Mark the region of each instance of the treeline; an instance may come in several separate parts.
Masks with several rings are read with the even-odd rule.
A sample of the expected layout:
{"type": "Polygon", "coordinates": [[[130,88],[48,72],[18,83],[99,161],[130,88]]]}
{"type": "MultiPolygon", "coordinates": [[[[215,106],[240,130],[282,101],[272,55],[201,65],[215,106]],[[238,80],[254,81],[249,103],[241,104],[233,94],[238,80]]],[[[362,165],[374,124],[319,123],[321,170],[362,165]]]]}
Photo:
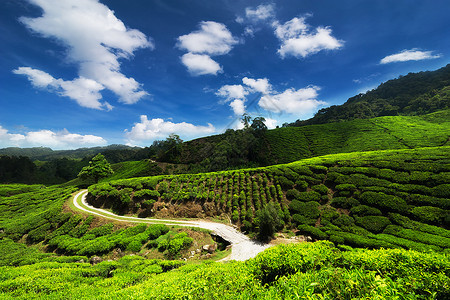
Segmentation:
{"type": "Polygon", "coordinates": [[[30,184],[34,183],[49,184],[55,184],[65,182],[75,178],[83,166],[87,165],[89,161],[87,158],[82,160],[77,160],[65,158],[56,159],[46,162],[33,162],[29,157],[19,156],[0,156],[0,183],[26,183],[30,184]]]}
{"type": "Polygon", "coordinates": [[[135,147],[131,147],[124,145],[110,145],[105,147],[101,147],[81,148],[73,150],[52,150],[51,148],[43,147],[22,148],[12,147],[0,149],[0,155],[19,156],[24,156],[28,157],[34,161],[36,160],[43,161],[47,161],[64,158],[73,159],[82,159],[86,157],[92,157],[99,153],[108,153],[109,157],[106,157],[113,163],[128,160],[139,160],[139,157],[147,158],[140,152],[143,148],[135,147]]]}
{"type": "Polygon", "coordinates": [[[382,83],[379,87],[364,94],[360,94],[348,99],[343,105],[335,105],[319,110],[313,118],[306,120],[298,120],[284,126],[299,126],[337,122],[359,119],[365,119],[383,116],[410,115],[420,115],[450,108],[450,64],[438,70],[415,73],[411,73],[405,76],[382,83]]]}

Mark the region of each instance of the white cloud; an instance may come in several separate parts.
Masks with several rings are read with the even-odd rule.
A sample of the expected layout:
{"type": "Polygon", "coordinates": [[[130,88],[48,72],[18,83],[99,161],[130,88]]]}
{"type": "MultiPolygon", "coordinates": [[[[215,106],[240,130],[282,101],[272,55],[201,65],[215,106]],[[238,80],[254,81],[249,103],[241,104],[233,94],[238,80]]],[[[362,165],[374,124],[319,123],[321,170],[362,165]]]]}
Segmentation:
{"type": "Polygon", "coordinates": [[[265,122],[264,122],[268,129],[272,129],[276,128],[278,121],[274,119],[270,118],[265,118],[265,122]]]}
{"type": "Polygon", "coordinates": [[[231,108],[232,108],[235,115],[242,115],[244,114],[246,109],[245,107],[244,100],[239,99],[235,99],[229,104],[231,108]]]}
{"type": "Polygon", "coordinates": [[[254,91],[259,92],[264,94],[268,94],[272,92],[272,87],[267,78],[257,79],[253,79],[245,77],[242,80],[244,84],[251,88],[254,91]]]}
{"type": "Polygon", "coordinates": [[[250,8],[252,7],[247,7],[245,11],[247,19],[253,22],[263,21],[269,19],[271,19],[275,17],[274,4],[268,4],[266,5],[260,5],[256,7],[256,9],[250,8]]]}
{"type": "MultiPolygon", "coordinates": [[[[267,78],[262,78],[256,79],[245,77],[241,80],[245,85],[223,85],[215,94],[224,99],[225,102],[230,102],[230,106],[236,115],[242,115],[247,110],[245,103],[249,94],[256,93],[262,93],[262,96],[258,102],[259,107],[271,112],[293,114],[305,116],[313,112],[327,103],[317,100],[319,87],[315,86],[311,86],[301,89],[289,88],[280,93],[275,91],[267,78]]],[[[273,128],[276,124],[276,120],[272,119],[268,119],[267,127],[273,128]]]]}
{"type": "Polygon", "coordinates": [[[244,86],[240,85],[225,85],[220,88],[216,94],[216,95],[225,98],[226,102],[236,99],[245,99],[246,95],[248,95],[248,91],[244,86]]]}
{"type": "Polygon", "coordinates": [[[406,50],[406,49],[402,51],[401,52],[384,57],[379,63],[384,64],[396,62],[415,61],[440,58],[441,56],[440,54],[434,55],[433,56],[432,51],[421,51],[417,49],[406,50]]]}
{"type": "Polygon", "coordinates": [[[285,113],[301,115],[305,115],[309,114],[315,110],[320,106],[326,104],[325,102],[317,100],[318,92],[319,88],[315,86],[305,88],[297,90],[293,88],[288,89],[281,93],[277,94],[269,95],[265,95],[259,100],[258,105],[263,108],[269,111],[279,113],[283,112],[285,113]]]}
{"type": "Polygon", "coordinates": [[[160,118],[150,119],[150,121],[146,115],[140,115],[140,123],[135,123],[130,131],[126,130],[125,132],[127,139],[130,144],[134,144],[140,142],[147,142],[167,137],[171,134],[174,133],[186,138],[193,138],[209,134],[215,133],[216,129],[213,125],[208,123],[208,126],[197,126],[190,123],[183,122],[179,123],[174,123],[170,121],[165,121],[160,118]]]}
{"type": "Polygon", "coordinates": [[[211,55],[222,55],[227,54],[238,41],[233,37],[231,33],[224,24],[211,21],[205,21],[200,23],[200,29],[189,34],[185,35],[179,37],[177,45],[180,49],[186,50],[193,53],[199,53],[211,55]]]}
{"type": "Polygon", "coordinates": [[[82,77],[77,78],[71,81],[65,81],[61,79],[57,79],[45,72],[27,67],[20,67],[12,72],[14,73],[27,76],[32,85],[39,88],[49,88],[54,91],[63,96],[66,96],[76,101],[81,106],[89,108],[100,109],[105,108],[110,111],[113,107],[106,102],[102,104],[100,100],[102,97],[100,92],[104,87],[94,80],[82,77]]]}
{"type": "Polygon", "coordinates": [[[343,45],[343,41],[339,40],[332,36],[332,30],[328,27],[317,27],[312,33],[309,25],[305,23],[305,17],[298,18],[296,17],[291,20],[283,24],[279,24],[277,21],[273,23],[275,30],[275,34],[281,42],[281,45],[278,51],[279,55],[283,58],[290,55],[297,57],[303,57],[303,58],[323,50],[335,50],[341,48],[343,45]]]}
{"type": "Polygon", "coordinates": [[[185,53],[181,58],[182,63],[187,67],[189,72],[194,76],[210,74],[215,75],[220,72],[222,72],[221,66],[209,56],[205,54],[201,54],[185,53]]]}
{"type": "Polygon", "coordinates": [[[108,142],[101,137],[92,135],[83,135],[71,133],[65,129],[59,132],[48,130],[30,131],[24,134],[7,133],[9,132],[0,125],[0,143],[1,147],[8,147],[12,146],[19,147],[28,147],[43,146],[50,147],[54,149],[70,149],[88,146],[97,146],[104,145],[108,142]]]}
{"type": "MultiPolygon", "coordinates": [[[[121,73],[119,59],[132,57],[134,51],[140,48],[153,48],[153,43],[141,32],[137,30],[126,28],[125,24],[115,16],[113,11],[96,0],[81,0],[77,1],[69,0],[28,0],[32,3],[40,7],[44,13],[41,17],[33,18],[22,17],[20,21],[31,30],[44,36],[42,37],[55,39],[68,49],[67,54],[69,62],[79,64],[79,78],[68,82],[73,82],[80,89],[86,88],[88,92],[78,92],[77,99],[84,96],[92,97],[91,89],[94,84],[85,80],[77,81],[82,78],[94,81],[98,84],[112,91],[118,96],[120,101],[129,104],[135,103],[148,94],[135,79],[127,77],[121,73]]],[[[41,76],[42,82],[37,81],[35,85],[45,84],[45,78],[41,76]]],[[[85,102],[92,102],[92,100],[86,100],[85,102]]],[[[71,90],[69,85],[66,90],[71,90]]],[[[75,93],[72,89],[70,94],[75,93]]]]}
{"type": "Polygon", "coordinates": [[[205,21],[200,23],[199,30],[189,33],[189,34],[178,37],[177,47],[188,52],[181,59],[183,63],[193,75],[198,75],[211,74],[215,75],[222,69],[218,63],[213,60],[210,56],[223,55],[229,53],[232,49],[234,45],[238,43],[237,39],[233,37],[231,33],[224,24],[211,21],[205,21]]]}

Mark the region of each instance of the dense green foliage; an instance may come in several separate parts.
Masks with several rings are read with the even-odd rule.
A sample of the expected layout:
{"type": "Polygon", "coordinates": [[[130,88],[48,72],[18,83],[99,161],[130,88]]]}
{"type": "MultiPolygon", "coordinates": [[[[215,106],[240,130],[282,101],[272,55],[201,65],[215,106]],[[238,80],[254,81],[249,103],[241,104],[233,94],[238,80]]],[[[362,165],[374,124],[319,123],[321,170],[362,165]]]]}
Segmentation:
{"type": "Polygon", "coordinates": [[[214,263],[181,266],[182,262],[177,261],[169,262],[157,260],[147,260],[137,256],[126,256],[117,261],[103,262],[93,266],[79,262],[63,262],[43,260],[39,263],[17,267],[0,267],[0,297],[9,297],[57,299],[201,299],[448,299],[450,295],[450,261],[448,255],[433,253],[421,253],[399,249],[381,250],[363,250],[341,251],[329,243],[317,242],[293,245],[283,245],[271,248],[246,262],[214,263]]]}
{"type": "Polygon", "coordinates": [[[102,255],[119,250],[126,253],[138,253],[143,249],[159,249],[167,258],[177,258],[180,252],[191,245],[192,239],[183,232],[179,233],[170,231],[166,225],[149,225],[143,224],[125,228],[110,223],[94,225],[94,217],[90,216],[86,218],[81,215],[61,212],[64,203],[75,189],[70,188],[18,185],[2,185],[0,191],[3,195],[0,199],[0,252],[5,254],[0,260],[0,265],[19,265],[36,263],[45,258],[62,259],[40,251],[38,249],[65,255],[74,259],[78,260],[95,255],[102,255]],[[162,248],[162,243],[167,243],[168,247],[162,248]],[[29,247],[25,246],[22,242],[27,243],[29,247]]]}
{"type": "Polygon", "coordinates": [[[303,121],[298,120],[290,125],[297,126],[328,123],[358,119],[364,119],[382,116],[409,115],[420,115],[450,108],[450,64],[438,70],[425,72],[413,73],[383,83],[375,89],[348,99],[343,105],[333,106],[319,110],[313,118],[303,121]]]}
{"type": "Polygon", "coordinates": [[[93,157],[88,166],[83,167],[81,171],[79,172],[78,177],[82,179],[83,180],[89,179],[93,179],[95,184],[96,183],[98,182],[100,178],[102,178],[110,176],[113,172],[111,166],[102,154],[98,154],[94,157],[93,157]]]}
{"type": "Polygon", "coordinates": [[[110,207],[118,213],[129,212],[144,216],[151,216],[162,208],[173,207],[177,217],[194,217],[226,215],[244,231],[258,233],[263,228],[269,228],[267,235],[271,235],[273,226],[262,227],[260,222],[262,215],[267,220],[279,220],[275,227],[297,228],[302,232],[309,232],[313,238],[321,239],[326,238],[336,243],[357,247],[380,248],[393,248],[400,247],[419,250],[432,249],[439,251],[450,248],[449,230],[450,222],[450,146],[409,150],[393,150],[332,155],[303,160],[291,164],[233,171],[138,178],[108,182],[90,187],[90,201],[96,205],[110,207]],[[197,204],[198,211],[182,209],[197,204]],[[272,207],[270,214],[263,210],[269,203],[272,207]],[[411,229],[411,222],[418,222],[411,229]],[[313,226],[314,230],[302,225],[313,226]]]}

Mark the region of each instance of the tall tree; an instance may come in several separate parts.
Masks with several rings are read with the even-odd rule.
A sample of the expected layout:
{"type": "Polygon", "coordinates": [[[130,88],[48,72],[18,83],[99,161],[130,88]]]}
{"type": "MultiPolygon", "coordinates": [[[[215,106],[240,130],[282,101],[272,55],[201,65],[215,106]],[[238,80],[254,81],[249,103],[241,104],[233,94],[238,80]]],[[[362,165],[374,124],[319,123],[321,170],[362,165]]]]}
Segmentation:
{"type": "Polygon", "coordinates": [[[102,154],[98,153],[89,163],[89,165],[85,167],[79,172],[78,177],[84,180],[89,178],[93,179],[95,183],[98,183],[99,179],[102,178],[106,177],[114,173],[111,167],[111,166],[102,154]]]}

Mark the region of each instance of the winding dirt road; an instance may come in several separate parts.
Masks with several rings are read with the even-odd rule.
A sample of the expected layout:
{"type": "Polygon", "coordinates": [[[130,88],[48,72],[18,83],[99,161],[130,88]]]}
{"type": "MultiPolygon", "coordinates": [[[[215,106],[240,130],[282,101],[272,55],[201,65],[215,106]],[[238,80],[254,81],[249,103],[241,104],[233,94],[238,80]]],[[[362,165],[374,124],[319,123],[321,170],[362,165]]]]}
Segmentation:
{"type": "Polygon", "coordinates": [[[85,212],[106,218],[118,221],[138,223],[159,224],[173,225],[204,228],[210,230],[232,244],[232,251],[231,255],[222,260],[234,260],[243,261],[253,257],[271,246],[267,244],[262,244],[251,240],[246,236],[232,227],[224,224],[204,221],[189,221],[165,219],[143,218],[120,216],[102,209],[96,208],[88,204],[86,201],[87,190],[82,190],[73,197],[73,203],[76,208],[85,212]]]}

